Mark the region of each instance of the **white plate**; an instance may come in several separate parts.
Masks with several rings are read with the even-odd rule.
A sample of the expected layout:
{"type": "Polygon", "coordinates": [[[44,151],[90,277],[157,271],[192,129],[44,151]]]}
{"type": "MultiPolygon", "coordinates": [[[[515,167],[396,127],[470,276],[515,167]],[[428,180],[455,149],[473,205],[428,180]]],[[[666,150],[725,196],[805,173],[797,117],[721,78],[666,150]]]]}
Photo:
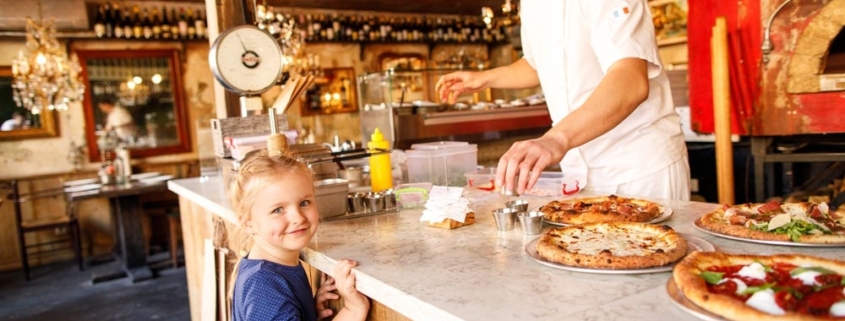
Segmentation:
{"type": "Polygon", "coordinates": [[[161,175],[163,176],[159,176],[138,180],[142,183],[147,184],[153,184],[158,183],[169,180],[174,178],[174,176],[172,175],[161,175]]]}
{"type": "Polygon", "coordinates": [[[141,180],[153,177],[159,176],[162,175],[158,172],[148,172],[146,173],[142,173],[134,174],[130,175],[130,179],[135,180],[141,180]]]}
{"type": "MultiPolygon", "coordinates": [[[[657,217],[651,220],[643,223],[654,224],[659,223],[668,220],[674,213],[673,209],[669,208],[668,206],[660,205],[662,209],[661,214],[657,217]]],[[[550,225],[559,226],[563,227],[571,225],[569,224],[549,221],[544,218],[543,222],[550,225]]]]}
{"type": "Polygon", "coordinates": [[[703,309],[691,301],[687,299],[681,290],[680,290],[675,282],[673,277],[670,277],[666,285],[667,293],[673,304],[686,312],[691,314],[703,320],[712,321],[727,321],[727,320],[718,315],[703,309]]]}
{"type": "Polygon", "coordinates": [[[85,185],[80,185],[68,187],[65,188],[64,191],[69,193],[85,191],[89,190],[98,189],[103,185],[99,184],[83,184],[85,185]]]}
{"type": "MultiPolygon", "coordinates": [[[[546,260],[540,256],[536,249],[539,238],[537,238],[525,245],[525,250],[531,259],[541,264],[558,269],[576,272],[599,274],[634,274],[657,273],[672,271],[674,264],[656,267],[639,269],[598,269],[570,266],[546,260]]],[[[688,253],[696,250],[705,252],[714,251],[715,247],[706,240],[690,235],[679,233],[683,238],[687,240],[688,245],[688,253]]]]}
{"type": "Polygon", "coordinates": [[[693,224],[697,229],[705,233],[724,238],[734,240],[760,244],[773,245],[800,247],[830,248],[845,247],[845,243],[822,244],[810,243],[803,243],[787,241],[782,241],[764,240],[745,238],[740,237],[731,235],[724,234],[709,230],[701,227],[696,224],[693,224]]]}
{"type": "Polygon", "coordinates": [[[94,178],[90,178],[92,179],[82,179],[78,180],[68,181],[64,183],[64,186],[68,187],[84,185],[90,184],[94,184],[98,182],[98,179],[94,178]]]}

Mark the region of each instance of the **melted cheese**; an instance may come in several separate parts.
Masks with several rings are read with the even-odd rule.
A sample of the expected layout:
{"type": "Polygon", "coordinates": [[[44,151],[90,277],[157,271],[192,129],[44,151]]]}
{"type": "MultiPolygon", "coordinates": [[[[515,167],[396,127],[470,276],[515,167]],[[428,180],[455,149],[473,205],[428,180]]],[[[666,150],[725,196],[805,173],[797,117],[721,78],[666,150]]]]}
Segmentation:
{"type": "Polygon", "coordinates": [[[791,222],[791,218],[790,214],[784,213],[783,214],[779,214],[773,217],[769,222],[768,227],[768,231],[771,231],[775,229],[785,225],[791,222]]]}
{"type": "Polygon", "coordinates": [[[785,311],[781,307],[777,305],[774,295],[774,291],[770,289],[765,289],[767,290],[762,290],[755,293],[746,301],[747,305],[752,307],[763,312],[774,315],[784,315],[785,311]]]}
{"type": "Polygon", "coordinates": [[[766,276],[765,268],[759,263],[755,262],[743,267],[737,273],[737,275],[750,278],[764,280],[766,276]]]}
{"type": "Polygon", "coordinates": [[[801,280],[804,285],[811,286],[816,286],[821,284],[816,281],[816,276],[821,275],[821,273],[816,271],[805,271],[801,273],[791,277],[794,279],[798,279],[801,280]]]}
{"type": "Polygon", "coordinates": [[[836,317],[841,317],[845,316],[845,301],[840,301],[836,303],[835,303],[831,306],[829,311],[831,316],[836,317]]]}
{"type": "Polygon", "coordinates": [[[636,229],[607,228],[606,226],[599,226],[595,230],[579,229],[567,229],[568,233],[562,234],[560,236],[559,242],[565,246],[568,252],[591,255],[596,255],[605,250],[609,250],[613,256],[642,256],[654,253],[658,248],[666,252],[675,247],[659,235],[636,229]]]}

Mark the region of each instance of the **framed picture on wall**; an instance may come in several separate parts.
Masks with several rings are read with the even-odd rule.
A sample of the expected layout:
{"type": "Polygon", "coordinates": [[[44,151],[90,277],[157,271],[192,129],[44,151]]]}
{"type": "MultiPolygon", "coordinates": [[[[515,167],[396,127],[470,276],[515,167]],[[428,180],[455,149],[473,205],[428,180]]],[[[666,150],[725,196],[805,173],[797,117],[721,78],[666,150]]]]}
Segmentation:
{"type": "Polygon", "coordinates": [[[0,140],[14,140],[44,137],[53,137],[58,135],[58,130],[56,122],[54,119],[55,111],[45,111],[40,114],[33,114],[27,109],[17,106],[14,100],[12,85],[14,80],[10,66],[0,66],[0,140]]]}

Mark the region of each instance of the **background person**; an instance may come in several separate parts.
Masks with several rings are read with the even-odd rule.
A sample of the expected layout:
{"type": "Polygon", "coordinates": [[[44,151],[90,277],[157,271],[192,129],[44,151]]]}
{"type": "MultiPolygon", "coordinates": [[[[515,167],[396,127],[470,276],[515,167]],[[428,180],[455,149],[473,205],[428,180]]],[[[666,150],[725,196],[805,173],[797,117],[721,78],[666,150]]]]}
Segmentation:
{"type": "Polygon", "coordinates": [[[0,131],[8,131],[20,129],[25,129],[29,127],[25,119],[23,114],[19,111],[14,111],[11,118],[3,122],[0,126],[0,131]]]}
{"type": "Polygon", "coordinates": [[[114,131],[120,140],[126,142],[133,142],[137,133],[137,127],[131,114],[127,109],[116,104],[114,99],[107,98],[98,103],[98,107],[106,116],[104,131],[114,131]]]}
{"type": "Polygon", "coordinates": [[[335,315],[334,320],[365,320],[369,307],[369,300],[355,289],[355,274],[351,271],[358,263],[348,260],[339,260],[334,271],[334,278],[325,278],[314,297],[305,272],[299,260],[300,251],[306,247],[316,232],[319,224],[319,214],[315,200],[312,171],[304,164],[286,156],[268,156],[266,149],[251,154],[244,160],[237,176],[230,186],[230,197],[233,208],[241,223],[239,231],[242,235],[236,236],[229,242],[239,259],[233,271],[235,281],[231,292],[233,321],[272,320],[315,320],[335,314],[327,306],[327,300],[343,297],[344,307],[335,315]]]}
{"type": "Polygon", "coordinates": [[[688,200],[690,196],[688,159],[679,117],[674,109],[668,80],[659,57],[649,8],[645,0],[594,1],[590,0],[557,1],[525,0],[521,2],[521,33],[524,57],[510,65],[481,72],[457,72],[443,76],[436,85],[441,99],[453,103],[458,95],[491,87],[508,89],[542,87],[553,123],[552,129],[539,138],[514,143],[498,162],[496,185],[522,193],[533,186],[542,171],[551,164],[560,163],[567,186],[564,190],[569,195],[583,189],[599,194],[615,194],[657,198],[688,200]]]}

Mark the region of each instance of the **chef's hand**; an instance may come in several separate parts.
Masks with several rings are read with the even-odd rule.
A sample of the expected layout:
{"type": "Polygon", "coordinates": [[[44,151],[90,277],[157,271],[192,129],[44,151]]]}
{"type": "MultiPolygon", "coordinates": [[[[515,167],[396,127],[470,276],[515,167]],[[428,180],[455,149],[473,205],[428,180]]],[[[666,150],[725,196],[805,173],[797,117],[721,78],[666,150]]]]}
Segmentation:
{"type": "Polygon", "coordinates": [[[346,310],[353,315],[353,319],[363,320],[366,316],[369,309],[369,301],[367,297],[356,290],[355,283],[355,274],[351,269],[358,265],[355,261],[345,259],[339,261],[335,267],[334,276],[338,292],[344,301],[344,307],[339,313],[347,314],[342,310],[346,310]]]}
{"type": "Polygon", "coordinates": [[[569,148],[565,138],[555,135],[550,132],[540,138],[517,142],[501,157],[497,167],[495,185],[503,188],[507,191],[516,191],[519,195],[533,187],[543,170],[550,165],[560,162],[569,148]]]}
{"type": "Polygon", "coordinates": [[[440,101],[445,101],[450,104],[456,103],[457,97],[462,94],[475,92],[488,87],[487,73],[479,72],[459,71],[442,76],[435,85],[435,91],[437,91],[439,95],[440,101]]]}
{"type": "Polygon", "coordinates": [[[335,300],[341,297],[335,293],[336,287],[334,278],[330,277],[325,273],[321,273],[321,284],[315,296],[317,314],[319,319],[325,318],[330,316],[334,313],[328,306],[328,300],[335,300]]]}

